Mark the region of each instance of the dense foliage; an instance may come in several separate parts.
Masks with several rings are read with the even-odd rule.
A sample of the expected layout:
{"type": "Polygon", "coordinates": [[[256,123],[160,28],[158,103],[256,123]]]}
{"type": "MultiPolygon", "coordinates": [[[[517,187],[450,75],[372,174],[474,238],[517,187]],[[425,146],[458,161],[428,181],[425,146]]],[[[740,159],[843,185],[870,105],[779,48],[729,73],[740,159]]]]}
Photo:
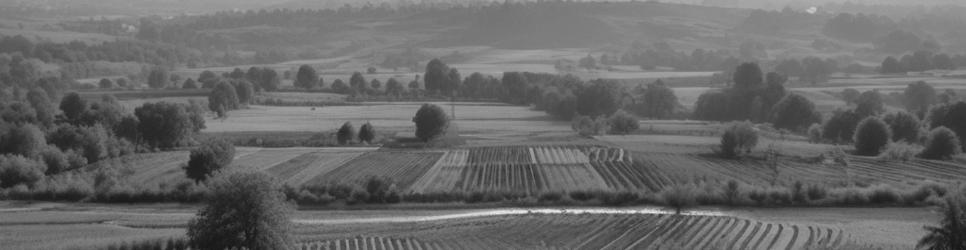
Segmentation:
{"type": "Polygon", "coordinates": [[[210,194],[206,197],[205,205],[189,223],[187,232],[190,246],[195,249],[261,249],[272,250],[291,249],[294,242],[289,233],[290,229],[289,215],[293,209],[286,199],[277,181],[265,173],[249,173],[241,172],[218,177],[209,184],[210,194]]]}

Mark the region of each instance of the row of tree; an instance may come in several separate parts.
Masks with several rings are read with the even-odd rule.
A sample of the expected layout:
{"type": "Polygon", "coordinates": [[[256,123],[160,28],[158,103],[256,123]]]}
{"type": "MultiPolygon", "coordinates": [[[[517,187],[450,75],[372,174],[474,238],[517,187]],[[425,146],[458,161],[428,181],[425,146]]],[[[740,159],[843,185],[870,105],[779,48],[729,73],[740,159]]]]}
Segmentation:
{"type": "Polygon", "coordinates": [[[890,56],[883,60],[878,72],[885,74],[892,74],[912,72],[919,72],[931,70],[952,70],[957,69],[959,65],[966,63],[966,55],[957,55],[953,56],[943,53],[935,53],[928,51],[921,50],[913,53],[904,55],[897,59],[896,57],[890,56]]]}

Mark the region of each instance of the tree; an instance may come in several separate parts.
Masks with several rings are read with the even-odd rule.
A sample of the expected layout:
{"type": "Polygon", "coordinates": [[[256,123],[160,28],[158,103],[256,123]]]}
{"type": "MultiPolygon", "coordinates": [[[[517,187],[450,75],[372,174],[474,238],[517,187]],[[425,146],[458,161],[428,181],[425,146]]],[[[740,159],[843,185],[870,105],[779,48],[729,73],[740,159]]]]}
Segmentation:
{"type": "Polygon", "coordinates": [[[320,79],[315,69],[308,65],[301,65],[298,70],[296,75],[296,79],[293,84],[295,87],[305,89],[311,89],[317,86],[320,79]]]}
{"type": "Polygon", "coordinates": [[[674,92],[660,80],[648,85],[642,97],[643,100],[639,101],[636,108],[638,114],[647,117],[659,119],[663,119],[668,117],[673,114],[674,110],[680,105],[674,92]]]}
{"type": "Polygon", "coordinates": [[[219,78],[214,72],[206,70],[201,73],[197,79],[197,81],[202,83],[202,87],[205,88],[211,88],[215,86],[219,81],[219,78]]]}
{"type": "Polygon", "coordinates": [[[261,89],[268,91],[273,91],[277,90],[281,80],[280,79],[278,74],[275,70],[268,68],[263,68],[259,75],[260,79],[256,80],[261,89]]]}
{"type": "Polygon", "coordinates": [[[687,186],[677,185],[669,188],[665,190],[661,193],[661,196],[666,205],[674,209],[676,215],[680,215],[683,210],[695,205],[697,201],[693,194],[695,191],[687,186]]]}
{"type": "Polygon", "coordinates": [[[399,82],[394,78],[389,78],[386,83],[386,94],[392,96],[398,97],[402,95],[405,91],[405,90],[401,83],[399,82]]]}
{"type": "Polygon", "coordinates": [[[257,172],[239,172],[216,178],[208,186],[211,191],[206,200],[205,205],[188,224],[187,236],[192,249],[256,249],[273,250],[290,249],[294,248],[293,241],[290,235],[290,228],[289,215],[294,210],[292,205],[288,202],[277,181],[265,173],[257,172]]]}
{"type": "Polygon", "coordinates": [[[571,126],[573,130],[582,136],[588,137],[598,135],[602,135],[608,127],[608,121],[601,117],[593,118],[586,116],[578,116],[573,119],[571,126]]]}
{"type": "Polygon", "coordinates": [[[170,80],[170,73],[166,69],[159,67],[155,67],[157,68],[152,69],[148,77],[148,86],[152,88],[158,89],[168,87],[170,80]]]}
{"type": "Polygon", "coordinates": [[[899,60],[894,57],[888,56],[882,63],[878,71],[883,74],[893,74],[904,73],[907,71],[903,67],[899,60]]]}
{"type": "Polygon", "coordinates": [[[369,84],[370,88],[370,91],[375,93],[380,91],[379,90],[382,88],[382,83],[377,79],[372,79],[369,84]]]}
{"type": "Polygon", "coordinates": [[[203,127],[203,119],[200,120],[200,127],[195,117],[196,112],[190,112],[186,106],[182,104],[160,102],[158,103],[147,103],[135,109],[135,114],[140,122],[138,124],[138,131],[140,131],[143,139],[146,144],[152,147],[163,148],[170,148],[178,146],[185,145],[196,132],[203,127]]]}
{"type": "Polygon", "coordinates": [[[582,115],[594,117],[603,116],[608,116],[617,111],[620,107],[620,102],[619,97],[620,87],[616,81],[608,80],[594,80],[592,85],[577,93],[577,113],[582,115]]]}
{"type": "Polygon", "coordinates": [[[42,179],[46,170],[44,163],[30,158],[18,155],[0,155],[0,188],[9,188],[21,184],[25,184],[30,185],[42,179]]]}
{"type": "Polygon", "coordinates": [[[452,67],[447,74],[448,80],[446,85],[442,89],[444,94],[452,95],[456,95],[461,88],[462,82],[462,78],[458,70],[452,67]]]}
{"type": "Polygon", "coordinates": [[[367,122],[361,126],[358,134],[358,138],[360,142],[364,142],[370,144],[372,143],[372,141],[375,137],[375,132],[374,127],[370,124],[372,123],[367,122]]]}
{"type": "Polygon", "coordinates": [[[841,93],[843,101],[845,101],[847,105],[850,105],[857,102],[859,97],[861,94],[858,90],[851,88],[846,88],[841,93]]]}
{"type": "Polygon", "coordinates": [[[883,117],[883,121],[888,124],[892,133],[892,140],[897,142],[902,141],[909,143],[916,143],[919,141],[920,123],[919,119],[915,116],[907,112],[900,111],[898,112],[888,114],[883,117]]]}
{"type": "Polygon", "coordinates": [[[955,194],[946,196],[942,209],[943,217],[938,226],[925,226],[924,229],[928,232],[919,241],[916,246],[916,249],[938,250],[943,250],[966,249],[966,209],[966,205],[961,194],[955,194]]]}
{"type": "Polygon", "coordinates": [[[356,136],[356,132],[355,129],[351,123],[352,122],[345,122],[340,128],[337,132],[337,139],[339,143],[340,144],[345,145],[352,141],[352,138],[356,136]]]}
{"type": "Polygon", "coordinates": [[[829,75],[833,73],[836,69],[835,62],[832,60],[823,60],[819,58],[815,57],[808,57],[802,60],[804,72],[803,73],[803,80],[810,82],[813,84],[826,81],[829,75]]]}
{"type": "Polygon", "coordinates": [[[235,83],[234,86],[237,93],[238,106],[247,105],[251,104],[254,99],[254,87],[252,83],[246,80],[240,80],[235,83]]]}
{"type": "Polygon", "coordinates": [[[927,159],[942,160],[947,160],[952,159],[952,157],[962,152],[961,144],[959,139],[953,131],[943,127],[937,127],[931,131],[925,144],[925,147],[920,154],[919,157],[927,159]]]}
{"type": "Polygon", "coordinates": [[[197,89],[198,87],[196,81],[191,78],[187,78],[182,85],[182,88],[185,89],[197,89]]]}
{"type": "Polygon", "coordinates": [[[762,71],[757,63],[744,63],[737,67],[735,72],[733,76],[733,80],[735,84],[734,88],[739,91],[748,92],[756,90],[761,88],[764,80],[762,71]]]}
{"type": "Polygon", "coordinates": [[[774,69],[774,71],[783,75],[788,76],[793,76],[798,77],[802,76],[804,70],[801,64],[798,60],[792,59],[787,59],[789,60],[784,60],[779,63],[774,69]]]}
{"type": "Polygon", "coordinates": [[[957,67],[956,63],[953,60],[948,54],[937,54],[933,57],[932,62],[932,64],[933,68],[937,69],[946,70],[955,70],[957,67]]]}
{"type": "Polygon", "coordinates": [[[224,117],[227,111],[238,109],[240,104],[238,93],[233,85],[227,82],[221,82],[209,93],[208,100],[208,108],[212,111],[217,113],[219,117],[224,117]]]}
{"type": "Polygon", "coordinates": [[[696,120],[717,121],[725,121],[730,120],[729,113],[729,96],[725,93],[717,91],[712,91],[701,94],[696,102],[694,111],[692,115],[696,120]]]}
{"type": "Polygon", "coordinates": [[[621,110],[613,114],[609,119],[610,129],[610,133],[614,134],[625,135],[633,132],[639,129],[640,125],[638,119],[627,113],[621,110]]]}
{"type": "Polygon", "coordinates": [[[349,86],[344,83],[341,79],[337,79],[332,83],[331,88],[334,92],[341,94],[349,94],[351,90],[349,86]]]}
{"type": "Polygon", "coordinates": [[[367,70],[367,74],[373,74],[377,73],[377,69],[374,67],[368,67],[367,70]]]}
{"type": "Polygon", "coordinates": [[[836,110],[828,120],[823,124],[822,131],[822,135],[824,139],[837,143],[846,142],[851,142],[857,125],[863,117],[859,116],[854,110],[836,110]]]}
{"type": "Polygon", "coordinates": [[[758,133],[751,123],[747,122],[736,122],[730,124],[725,130],[722,136],[721,143],[721,152],[724,157],[729,158],[734,158],[742,156],[740,155],[751,153],[752,149],[758,145],[758,133]]]}
{"type": "Polygon", "coordinates": [[[436,92],[444,90],[445,86],[449,84],[449,67],[439,59],[434,59],[427,63],[426,68],[424,79],[425,84],[425,88],[427,91],[436,92]]]}
{"type": "Polygon", "coordinates": [[[46,147],[47,143],[44,132],[34,125],[30,124],[25,124],[11,128],[0,135],[0,153],[21,155],[27,157],[35,157],[46,147]]]}
{"type": "Polygon", "coordinates": [[[98,84],[98,87],[102,89],[110,89],[114,88],[115,85],[114,84],[110,79],[104,78],[100,80],[98,84]]]}
{"type": "Polygon", "coordinates": [[[63,111],[64,115],[68,120],[72,121],[76,121],[80,119],[83,114],[87,112],[88,106],[87,101],[80,97],[78,93],[72,92],[62,98],[59,108],[63,111]]]}
{"type": "Polygon", "coordinates": [[[184,168],[187,177],[198,182],[202,182],[221,170],[229,166],[234,158],[235,152],[235,147],[228,141],[220,139],[212,139],[204,143],[195,149],[191,150],[189,160],[187,164],[184,168]]]}
{"type": "Polygon", "coordinates": [[[56,111],[55,110],[51,102],[47,93],[41,88],[32,88],[27,94],[27,100],[31,105],[35,111],[37,120],[40,124],[44,126],[48,126],[53,124],[56,111]]]}
{"type": "Polygon", "coordinates": [[[502,78],[502,84],[506,92],[501,99],[505,102],[518,105],[527,104],[527,90],[530,84],[526,76],[520,72],[504,72],[502,78]]]}
{"type": "Polygon", "coordinates": [[[880,119],[874,116],[863,119],[856,128],[853,139],[856,152],[856,154],[866,156],[875,156],[880,154],[890,142],[892,137],[891,132],[887,124],[880,119]]]}
{"type": "MultiPolygon", "coordinates": [[[[930,126],[933,128],[941,126],[948,128],[954,132],[955,132],[958,138],[966,138],[966,119],[962,118],[966,116],[966,102],[961,101],[950,105],[938,106],[931,110],[930,119],[931,121],[930,126]]],[[[960,140],[961,143],[966,143],[965,140],[960,140]]],[[[962,148],[966,148],[966,144],[964,144],[962,148]]]]}
{"type": "Polygon", "coordinates": [[[354,92],[362,94],[367,93],[367,85],[368,85],[364,76],[359,72],[354,72],[351,76],[349,81],[349,85],[354,92]]]}
{"type": "Polygon", "coordinates": [[[432,104],[424,104],[417,112],[413,119],[416,127],[416,131],[415,134],[417,138],[422,139],[425,143],[444,134],[450,122],[449,118],[443,109],[436,105],[432,104]]]}
{"type": "Polygon", "coordinates": [[[928,111],[929,107],[936,103],[937,97],[935,89],[927,83],[923,81],[921,81],[908,85],[904,92],[906,109],[917,114],[924,114],[928,111]]]}
{"type": "Polygon", "coordinates": [[[776,128],[797,131],[803,130],[812,124],[821,121],[821,115],[815,109],[815,104],[803,96],[796,94],[789,94],[774,106],[771,121],[776,128]]]}
{"type": "Polygon", "coordinates": [[[870,90],[862,93],[856,100],[857,106],[855,110],[858,115],[862,117],[877,115],[885,111],[884,105],[881,94],[876,90],[870,90]]]}

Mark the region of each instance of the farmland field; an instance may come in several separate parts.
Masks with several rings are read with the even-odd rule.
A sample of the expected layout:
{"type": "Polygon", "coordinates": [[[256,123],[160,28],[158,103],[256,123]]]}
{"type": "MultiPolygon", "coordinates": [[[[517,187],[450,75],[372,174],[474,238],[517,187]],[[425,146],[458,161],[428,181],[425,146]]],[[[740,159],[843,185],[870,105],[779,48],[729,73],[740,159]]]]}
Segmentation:
{"type": "MultiPolygon", "coordinates": [[[[426,210],[404,211],[382,210],[320,211],[299,211],[293,215],[296,225],[294,234],[302,246],[312,249],[489,249],[496,247],[507,249],[752,249],[810,249],[817,246],[869,245],[889,249],[908,249],[910,242],[921,234],[920,225],[935,216],[925,209],[907,208],[882,208],[856,209],[844,208],[786,209],[760,209],[716,212],[720,215],[672,215],[664,213],[633,213],[638,208],[606,209],[588,213],[580,212],[581,208],[573,208],[574,212],[557,214],[527,213],[525,209],[514,215],[484,215],[488,213],[500,214],[511,210],[426,210]],[[870,240],[866,237],[887,230],[894,238],[870,240]]],[[[51,209],[12,211],[0,210],[0,238],[13,249],[43,247],[49,249],[88,249],[113,243],[142,239],[164,239],[183,235],[186,223],[193,215],[192,207],[146,208],[122,206],[100,207],[73,207],[54,204],[51,209]]]]}

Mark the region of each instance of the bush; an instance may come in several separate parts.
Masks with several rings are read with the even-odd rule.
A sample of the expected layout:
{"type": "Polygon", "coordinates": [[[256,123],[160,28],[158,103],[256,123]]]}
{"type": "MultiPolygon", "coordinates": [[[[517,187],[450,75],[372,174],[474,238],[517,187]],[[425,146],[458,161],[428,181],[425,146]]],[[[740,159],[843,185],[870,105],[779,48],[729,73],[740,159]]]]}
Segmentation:
{"type": "Polygon", "coordinates": [[[609,118],[610,129],[610,133],[613,134],[625,135],[633,132],[639,129],[640,125],[638,119],[629,114],[622,110],[620,110],[615,113],[609,118]]]}
{"type": "Polygon", "coordinates": [[[953,131],[944,127],[937,127],[930,132],[923,151],[919,155],[919,157],[937,160],[946,160],[951,159],[953,155],[961,154],[960,141],[953,131]]]}
{"type": "Polygon", "coordinates": [[[449,118],[445,112],[439,106],[431,104],[424,104],[417,112],[412,121],[416,124],[416,131],[415,136],[425,142],[427,142],[444,134],[449,124],[449,118]]]}
{"type": "Polygon", "coordinates": [[[733,123],[727,128],[726,128],[721,140],[721,152],[725,158],[734,158],[742,156],[740,155],[751,153],[752,149],[757,146],[758,140],[758,135],[756,129],[748,122],[739,122],[737,123],[733,123]]]}
{"type": "Polygon", "coordinates": [[[879,159],[883,160],[892,161],[900,161],[905,162],[914,159],[921,150],[917,145],[910,144],[903,142],[899,142],[890,144],[884,152],[879,155],[879,159]]]}
{"type": "Polygon", "coordinates": [[[593,192],[583,191],[571,191],[568,195],[572,200],[584,202],[584,201],[588,201],[595,198],[596,197],[594,193],[593,192]]]}
{"type": "Polygon", "coordinates": [[[724,190],[724,197],[726,202],[730,205],[736,205],[741,203],[742,195],[741,190],[740,183],[734,180],[729,180],[724,190]]]}
{"type": "Polygon", "coordinates": [[[877,117],[869,117],[862,120],[856,128],[853,139],[856,152],[855,153],[859,155],[870,156],[876,156],[880,154],[884,148],[888,145],[891,140],[891,132],[887,124],[877,117]]]}
{"type": "Polygon", "coordinates": [[[356,136],[356,132],[355,129],[351,123],[352,122],[345,122],[339,129],[337,132],[337,139],[340,145],[345,145],[352,141],[352,138],[356,136]]]}
{"type": "Polygon", "coordinates": [[[234,145],[225,140],[217,139],[213,139],[204,143],[191,151],[189,160],[187,164],[184,168],[187,177],[198,182],[204,181],[209,177],[231,164],[235,154],[235,150],[234,145]]]}

